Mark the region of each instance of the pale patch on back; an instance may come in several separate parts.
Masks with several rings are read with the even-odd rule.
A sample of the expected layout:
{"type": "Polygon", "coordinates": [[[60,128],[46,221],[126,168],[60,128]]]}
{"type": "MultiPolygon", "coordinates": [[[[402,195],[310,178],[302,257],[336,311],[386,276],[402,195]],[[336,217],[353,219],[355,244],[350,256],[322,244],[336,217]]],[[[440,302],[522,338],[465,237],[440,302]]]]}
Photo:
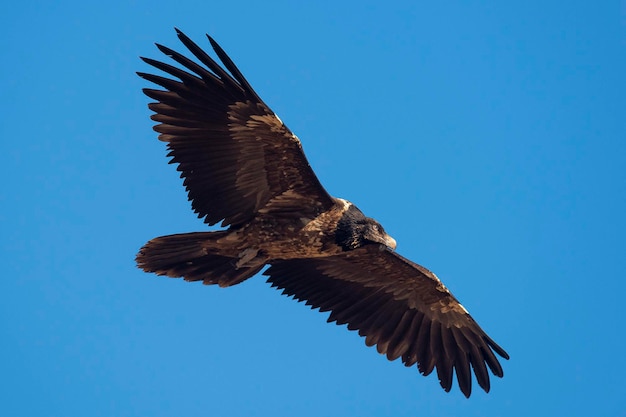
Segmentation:
{"type": "Polygon", "coordinates": [[[303,230],[306,232],[316,231],[329,230],[335,230],[337,226],[337,222],[341,219],[342,215],[353,205],[349,201],[339,198],[335,198],[335,205],[329,210],[322,213],[314,219],[307,223],[303,230]]]}
{"type": "Polygon", "coordinates": [[[353,204],[350,202],[344,199],[340,198],[335,198],[336,202],[340,203],[342,208],[342,212],[344,212],[348,210],[353,204]]]}

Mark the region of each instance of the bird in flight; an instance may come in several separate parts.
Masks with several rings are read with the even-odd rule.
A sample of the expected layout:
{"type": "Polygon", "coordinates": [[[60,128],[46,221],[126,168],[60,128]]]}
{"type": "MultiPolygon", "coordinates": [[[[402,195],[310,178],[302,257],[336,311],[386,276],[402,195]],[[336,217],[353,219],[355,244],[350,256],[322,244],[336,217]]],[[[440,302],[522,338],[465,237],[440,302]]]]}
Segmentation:
{"type": "Polygon", "coordinates": [[[139,72],[139,76],[161,87],[142,91],[155,102],[149,104],[160,140],[166,142],[171,164],[176,164],[194,211],[210,226],[221,222],[222,230],[176,234],[152,239],[142,247],[136,257],[137,266],[147,272],[227,287],[238,284],[269,266],[264,272],[270,285],[322,312],[331,311],[328,320],[358,331],[368,346],[374,346],[390,360],[400,359],[407,368],[416,365],[420,373],[428,376],[434,369],[444,390],[450,391],[455,373],[460,389],[467,398],[471,393],[473,373],[479,386],[487,392],[491,389],[488,368],[494,376],[503,377],[503,371],[496,354],[508,360],[508,354],[488,336],[433,272],[395,253],[396,242],[377,221],[366,216],[350,201],[331,196],[323,187],[308,163],[299,140],[258,96],[233,62],[213,39],[207,36],[223,67],[177,28],[178,37],[196,59],[191,59],[158,43],[157,48],[180,66],[175,66],[148,58],[142,60],[174,78],[139,72]]]}

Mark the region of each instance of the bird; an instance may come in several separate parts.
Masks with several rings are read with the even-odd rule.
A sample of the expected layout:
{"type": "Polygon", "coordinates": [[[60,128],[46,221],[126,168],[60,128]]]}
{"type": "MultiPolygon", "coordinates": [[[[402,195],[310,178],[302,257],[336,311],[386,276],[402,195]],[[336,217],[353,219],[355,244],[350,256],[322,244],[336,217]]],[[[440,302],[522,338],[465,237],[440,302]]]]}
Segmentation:
{"type": "Polygon", "coordinates": [[[145,272],[225,287],[236,285],[262,271],[271,286],[321,312],[331,312],[327,320],[355,331],[391,361],[398,359],[407,367],[416,366],[421,374],[428,375],[435,371],[441,386],[447,393],[451,390],[455,374],[460,391],[469,398],[472,388],[472,374],[485,393],[490,391],[490,372],[497,377],[503,377],[503,369],[496,355],[508,360],[509,356],[477,323],[434,273],[396,253],[396,242],[377,221],[367,216],[351,202],[331,196],[322,185],[305,157],[300,140],[260,98],[230,58],[211,36],[206,36],[221,65],[176,27],[177,37],[195,59],[157,43],[157,48],[179,66],[141,56],[144,62],[162,72],[165,76],[142,72],[136,74],[158,87],[143,89],[144,94],[154,101],[148,104],[159,140],[166,142],[170,164],[176,164],[193,210],[209,227],[219,223],[217,230],[185,233],[157,237],[147,242],[136,255],[137,266],[145,272]]]}

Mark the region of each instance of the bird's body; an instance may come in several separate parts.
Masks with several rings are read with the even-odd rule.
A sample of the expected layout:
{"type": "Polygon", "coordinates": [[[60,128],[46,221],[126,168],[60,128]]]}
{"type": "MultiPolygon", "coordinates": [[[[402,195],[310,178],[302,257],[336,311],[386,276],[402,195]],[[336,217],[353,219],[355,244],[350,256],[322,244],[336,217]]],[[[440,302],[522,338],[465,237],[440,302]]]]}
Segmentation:
{"type": "Polygon", "coordinates": [[[252,276],[264,266],[272,262],[294,259],[307,259],[334,256],[364,245],[366,236],[370,236],[367,242],[383,244],[393,249],[396,245],[395,240],[386,234],[380,225],[372,219],[365,217],[359,209],[351,203],[343,199],[333,198],[334,204],[327,210],[314,217],[304,217],[280,216],[261,213],[246,224],[223,231],[190,233],[166,236],[154,239],[143,248],[137,259],[139,266],[159,274],[175,277],[184,276],[188,281],[201,280],[208,284],[216,283],[222,286],[234,285],[252,276]],[[224,268],[216,269],[214,262],[217,257],[223,260],[224,268]],[[358,228],[371,228],[369,235],[358,228]]]}
{"type": "Polygon", "coordinates": [[[300,141],[262,101],[222,49],[210,38],[212,46],[230,74],[225,71],[185,35],[178,31],[179,38],[205,67],[168,48],[157,44],[158,48],[189,71],[146,58],[147,63],[175,77],[180,81],[144,73],[138,75],[165,88],[161,90],[145,89],[146,94],[158,102],[150,104],[160,139],[168,143],[169,155],[178,166],[194,210],[206,223],[227,226],[224,230],[178,234],[156,238],[148,242],[137,255],[138,266],[148,272],[228,287],[240,283],[269,266],[265,272],[271,285],[321,311],[331,311],[329,321],[345,324],[366,338],[366,345],[374,345],[391,360],[401,358],[406,366],[416,365],[425,376],[436,369],[442,387],[449,392],[455,370],[460,388],[467,397],[470,393],[472,369],[480,386],[488,392],[490,385],[487,367],[497,376],[502,376],[502,370],[494,352],[508,359],[508,355],[478,325],[433,273],[393,252],[397,244],[375,220],[367,217],[352,203],[329,195],[321,185],[305,158],[300,141]]]}

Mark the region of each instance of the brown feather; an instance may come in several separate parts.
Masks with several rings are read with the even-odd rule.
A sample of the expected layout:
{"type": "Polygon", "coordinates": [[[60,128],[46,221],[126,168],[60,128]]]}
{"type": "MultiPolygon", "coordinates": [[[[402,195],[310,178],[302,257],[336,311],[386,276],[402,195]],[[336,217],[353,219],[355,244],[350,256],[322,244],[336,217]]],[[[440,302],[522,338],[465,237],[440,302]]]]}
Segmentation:
{"type": "Polygon", "coordinates": [[[154,128],[160,135],[160,139],[169,143],[171,162],[178,164],[194,211],[209,224],[221,222],[223,226],[244,223],[251,220],[270,200],[292,189],[309,198],[302,201],[296,200],[292,202],[300,213],[307,207],[312,218],[333,206],[333,200],[320,184],[305,158],[299,141],[261,100],[226,54],[211,40],[216,53],[231,73],[226,72],[207,54],[179,30],[178,37],[205,67],[162,45],[157,45],[159,49],[187,69],[184,70],[153,59],[143,58],[146,63],[170,75],[174,79],[142,72],[138,74],[145,79],[160,86],[166,90],[144,89],[144,93],[158,102],[149,105],[157,114],[152,118],[159,123],[154,128]],[[211,184],[211,192],[207,193],[206,184],[211,184]]]}
{"type": "Polygon", "coordinates": [[[329,321],[335,321],[339,324],[348,324],[348,329],[357,329],[368,346],[377,345],[378,352],[385,353],[392,360],[401,357],[407,367],[417,363],[421,373],[427,375],[436,369],[442,387],[449,392],[452,385],[452,378],[455,369],[460,389],[467,397],[471,392],[471,369],[475,369],[480,387],[489,388],[489,378],[486,372],[487,365],[495,376],[502,376],[501,367],[493,352],[507,354],[488,337],[433,273],[378,245],[369,245],[331,257],[287,260],[270,262],[271,266],[264,274],[269,276],[268,282],[300,300],[307,300],[310,305],[323,311],[331,310],[329,321]]]}

